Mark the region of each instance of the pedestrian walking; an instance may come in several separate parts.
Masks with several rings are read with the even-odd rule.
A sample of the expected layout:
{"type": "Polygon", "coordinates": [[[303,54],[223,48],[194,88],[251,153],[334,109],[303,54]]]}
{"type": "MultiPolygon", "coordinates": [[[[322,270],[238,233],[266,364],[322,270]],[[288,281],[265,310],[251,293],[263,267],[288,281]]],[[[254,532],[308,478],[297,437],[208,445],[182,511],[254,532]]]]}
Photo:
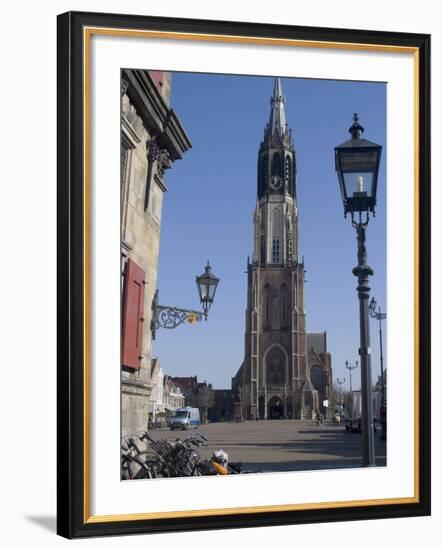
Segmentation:
{"type": "Polygon", "coordinates": [[[318,427],[322,428],[323,426],[323,418],[321,413],[319,409],[316,409],[316,423],[318,427]]]}

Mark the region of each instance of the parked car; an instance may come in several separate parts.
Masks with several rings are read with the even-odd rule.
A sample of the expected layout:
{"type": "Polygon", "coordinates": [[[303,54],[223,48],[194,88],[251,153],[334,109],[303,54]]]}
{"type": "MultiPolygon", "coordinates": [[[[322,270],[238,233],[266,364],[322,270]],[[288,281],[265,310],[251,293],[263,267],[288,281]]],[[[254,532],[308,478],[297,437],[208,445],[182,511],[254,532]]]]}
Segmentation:
{"type": "MultiPolygon", "coordinates": [[[[344,415],[344,424],[346,431],[353,432],[361,432],[361,415],[362,397],[360,391],[353,391],[346,396],[346,409],[344,415]]],[[[375,411],[375,401],[377,397],[377,393],[373,392],[373,411],[375,411]]],[[[377,420],[375,416],[373,419],[374,432],[376,433],[376,424],[377,420]]]]}
{"type": "Polygon", "coordinates": [[[200,424],[200,417],[199,408],[185,407],[175,410],[173,416],[170,417],[168,422],[171,430],[179,429],[184,430],[192,428],[197,428],[200,424]]]}
{"type": "MultiPolygon", "coordinates": [[[[359,417],[357,418],[346,418],[344,423],[346,431],[357,432],[361,433],[360,432],[362,431],[361,424],[361,418],[359,417]]],[[[376,433],[377,428],[376,427],[377,420],[375,417],[373,420],[374,433],[376,433]]]]}

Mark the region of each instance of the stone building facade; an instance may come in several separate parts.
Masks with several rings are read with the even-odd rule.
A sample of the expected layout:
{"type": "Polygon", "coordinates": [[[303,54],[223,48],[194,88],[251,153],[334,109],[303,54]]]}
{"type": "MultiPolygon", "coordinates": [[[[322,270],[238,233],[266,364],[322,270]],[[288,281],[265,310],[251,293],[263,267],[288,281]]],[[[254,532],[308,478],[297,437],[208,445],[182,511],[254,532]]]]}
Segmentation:
{"type": "Polygon", "coordinates": [[[166,416],[168,416],[177,409],[185,406],[185,397],[178,386],[172,382],[170,376],[166,375],[161,367],[158,357],[152,360],[151,379],[150,377],[152,389],[148,401],[148,416],[149,424],[153,427],[161,426],[164,427],[166,422],[166,416]]]}
{"type": "Polygon", "coordinates": [[[205,381],[203,382],[198,382],[197,376],[189,377],[171,377],[171,381],[178,386],[185,397],[185,405],[199,409],[201,421],[203,423],[207,423],[209,419],[209,410],[214,404],[215,391],[211,385],[205,381]]]}
{"type": "Polygon", "coordinates": [[[170,106],[171,74],[165,72],[137,70],[123,70],[121,77],[121,235],[122,319],[121,371],[122,381],[122,436],[146,429],[148,420],[148,403],[152,388],[152,339],[151,332],[152,302],[156,288],[163,197],[167,189],[165,178],[166,171],[192,146],[178,118],[170,106]]]}
{"type": "Polygon", "coordinates": [[[232,381],[237,401],[241,403],[244,418],[255,419],[295,418],[302,419],[313,418],[316,407],[323,408],[323,401],[330,398],[331,384],[331,359],[325,348],[325,335],[320,349],[316,350],[318,338],[314,339],[315,345],[310,350],[306,324],[306,313],[304,303],[304,259],[299,254],[299,224],[298,213],[296,155],[291,131],[286,123],[285,99],[282,93],[280,78],[276,78],[271,99],[270,115],[258,153],[257,201],[254,216],[254,240],[252,261],[248,261],[247,272],[248,289],[247,298],[244,362],[232,381]]]}
{"type": "Polygon", "coordinates": [[[153,423],[157,422],[158,418],[164,411],[164,373],[162,369],[158,358],[153,358],[151,364],[151,373],[150,380],[152,388],[148,401],[148,419],[153,423]]]}
{"type": "Polygon", "coordinates": [[[331,362],[331,355],[327,350],[327,335],[325,331],[320,333],[307,333],[307,353],[308,351],[307,361],[309,376],[314,392],[316,392],[317,402],[316,408],[319,408],[322,414],[328,418],[332,416],[333,412],[332,406],[333,386],[331,362]],[[323,405],[328,401],[328,406],[323,405]]]}
{"type": "Polygon", "coordinates": [[[164,412],[166,413],[174,411],[185,406],[185,397],[180,388],[180,387],[173,383],[170,376],[165,375],[164,379],[163,388],[163,400],[164,412]]]}
{"type": "Polygon", "coordinates": [[[214,389],[212,403],[208,410],[208,418],[209,422],[217,422],[232,421],[234,420],[235,406],[235,397],[234,392],[230,389],[214,389]]]}

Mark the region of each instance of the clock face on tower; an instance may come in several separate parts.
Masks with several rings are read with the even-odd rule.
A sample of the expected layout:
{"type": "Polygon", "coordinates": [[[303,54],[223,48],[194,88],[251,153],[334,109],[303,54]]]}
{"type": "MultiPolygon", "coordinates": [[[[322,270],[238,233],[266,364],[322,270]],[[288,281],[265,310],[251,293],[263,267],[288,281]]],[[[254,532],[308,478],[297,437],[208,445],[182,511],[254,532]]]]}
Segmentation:
{"type": "Polygon", "coordinates": [[[281,192],[283,188],[283,182],[281,177],[277,175],[275,175],[271,177],[270,186],[270,190],[276,192],[281,192]]]}

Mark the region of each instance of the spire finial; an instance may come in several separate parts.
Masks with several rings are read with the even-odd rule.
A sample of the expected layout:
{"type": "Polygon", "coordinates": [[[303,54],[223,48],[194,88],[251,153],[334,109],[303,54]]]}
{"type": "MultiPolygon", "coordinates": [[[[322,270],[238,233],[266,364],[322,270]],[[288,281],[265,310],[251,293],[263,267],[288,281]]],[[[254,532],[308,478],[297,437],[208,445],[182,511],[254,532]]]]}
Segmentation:
{"type": "Polygon", "coordinates": [[[352,135],[352,139],[360,139],[361,135],[364,131],[364,129],[360,123],[359,122],[359,117],[357,113],[353,113],[353,123],[351,127],[349,129],[350,134],[352,135]]]}
{"type": "Polygon", "coordinates": [[[279,77],[275,77],[273,92],[271,99],[271,109],[269,123],[269,131],[271,137],[276,134],[283,136],[286,129],[285,100],[282,91],[281,81],[279,77]]]}
{"type": "Polygon", "coordinates": [[[281,98],[282,96],[282,90],[280,77],[275,77],[273,93],[273,97],[272,98],[273,100],[277,100],[281,98]]]}

